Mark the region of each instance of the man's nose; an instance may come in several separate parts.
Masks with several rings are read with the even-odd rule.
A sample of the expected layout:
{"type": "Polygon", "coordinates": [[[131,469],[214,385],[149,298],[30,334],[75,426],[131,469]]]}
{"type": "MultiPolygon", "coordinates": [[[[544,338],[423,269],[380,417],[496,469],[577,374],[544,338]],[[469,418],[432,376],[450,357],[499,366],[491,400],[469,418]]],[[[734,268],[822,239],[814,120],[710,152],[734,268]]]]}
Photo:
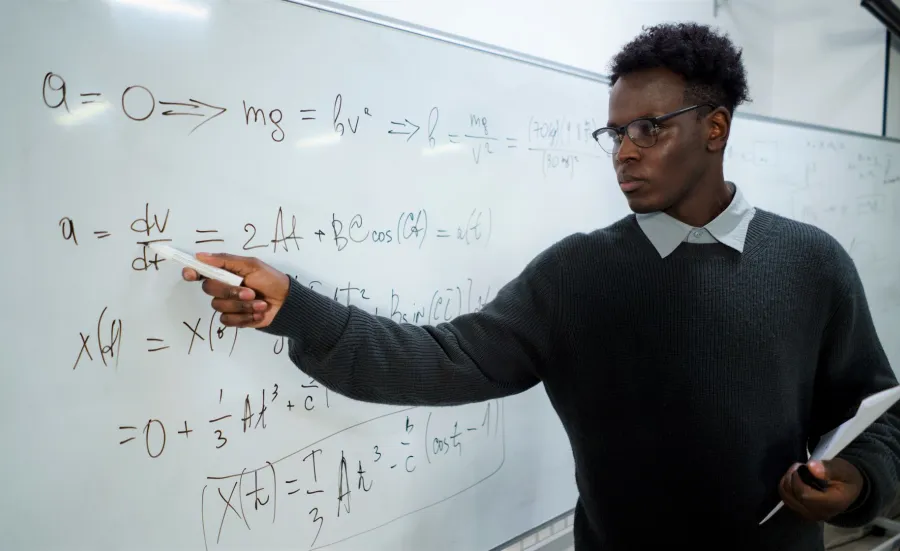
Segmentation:
{"type": "Polygon", "coordinates": [[[634,144],[634,142],[626,134],[622,139],[615,155],[616,159],[619,163],[629,160],[636,160],[640,158],[640,148],[634,144]]]}

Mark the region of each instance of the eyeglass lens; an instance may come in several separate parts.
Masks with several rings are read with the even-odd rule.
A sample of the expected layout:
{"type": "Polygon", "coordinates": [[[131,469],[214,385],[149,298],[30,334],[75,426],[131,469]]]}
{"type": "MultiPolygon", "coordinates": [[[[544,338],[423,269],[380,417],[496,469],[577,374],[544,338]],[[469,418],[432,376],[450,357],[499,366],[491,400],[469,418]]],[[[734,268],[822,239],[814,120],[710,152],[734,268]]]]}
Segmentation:
{"type": "MultiPolygon", "coordinates": [[[[632,122],[627,128],[628,137],[639,147],[650,147],[655,144],[656,136],[652,122],[645,120],[638,120],[632,122]]],[[[608,129],[603,132],[599,133],[596,138],[600,146],[608,153],[613,153],[620,147],[621,143],[618,134],[612,129],[608,129]]]]}

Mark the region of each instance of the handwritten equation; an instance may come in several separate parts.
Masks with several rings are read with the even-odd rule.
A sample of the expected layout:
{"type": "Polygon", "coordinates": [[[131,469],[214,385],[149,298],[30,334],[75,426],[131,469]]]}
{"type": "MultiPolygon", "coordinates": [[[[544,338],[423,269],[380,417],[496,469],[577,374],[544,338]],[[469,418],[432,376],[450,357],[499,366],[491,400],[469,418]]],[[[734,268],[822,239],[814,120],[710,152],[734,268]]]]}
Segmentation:
{"type": "MultiPolygon", "coordinates": [[[[429,220],[429,212],[423,208],[385,216],[350,213],[343,215],[331,212],[330,219],[324,225],[299,228],[297,215],[287,216],[281,206],[273,212],[272,222],[265,230],[266,238],[258,221],[245,222],[242,226],[241,250],[246,251],[265,249],[277,252],[300,251],[302,240],[333,247],[338,252],[362,246],[405,246],[420,249],[428,242],[456,243],[465,246],[488,246],[491,241],[493,226],[493,214],[491,208],[473,208],[460,214],[457,219],[441,226],[429,220]]],[[[166,261],[147,248],[150,243],[172,242],[168,235],[171,209],[151,209],[150,203],[145,203],[140,214],[123,234],[133,237],[137,253],[131,260],[132,270],[139,271],[158,270],[159,264],[166,261]]],[[[79,247],[79,235],[81,223],[68,216],[62,216],[58,222],[61,239],[79,247]]],[[[225,244],[225,240],[217,228],[195,228],[195,245],[225,244]]],[[[108,229],[93,229],[90,233],[97,241],[112,243],[114,234],[108,229]]]]}
{"type": "Polygon", "coordinates": [[[231,473],[209,476],[201,491],[201,518],[205,550],[221,545],[251,548],[282,544],[286,535],[300,548],[316,549],[353,538],[451,498],[481,483],[497,472],[504,462],[502,402],[491,401],[486,403],[450,408],[423,409],[411,408],[380,416],[346,428],[262,465],[240,468],[231,473]],[[405,496],[402,500],[390,499],[395,495],[405,496]]]}
{"type": "MultiPolygon", "coordinates": [[[[492,290],[490,284],[479,290],[470,277],[464,283],[440,288],[423,297],[411,298],[395,289],[379,294],[363,285],[348,281],[345,285],[328,286],[317,280],[303,283],[311,289],[347,306],[354,304],[377,315],[387,317],[398,323],[435,324],[449,321],[460,315],[479,311],[490,301],[492,290]],[[368,304],[388,305],[369,307],[368,304]]],[[[183,320],[172,330],[139,336],[145,344],[146,354],[183,354],[187,356],[214,353],[232,355],[238,342],[239,328],[222,326],[218,321],[217,312],[211,308],[194,318],[183,320]]],[[[122,355],[123,334],[125,325],[114,308],[105,305],[94,319],[86,317],[83,330],[75,332],[74,340],[77,353],[71,369],[75,370],[91,364],[117,369],[122,355]]],[[[272,354],[279,355],[286,349],[285,337],[277,337],[272,347],[272,354]]],[[[130,354],[139,353],[132,349],[130,354]]]]}
{"type": "Polygon", "coordinates": [[[304,136],[314,132],[321,136],[323,131],[336,138],[349,138],[357,134],[371,132],[384,135],[402,144],[420,144],[429,150],[461,148],[468,148],[473,162],[478,165],[495,156],[513,154],[520,150],[539,158],[542,175],[561,174],[574,179],[577,166],[589,158],[604,159],[610,158],[594,141],[591,134],[598,127],[595,119],[572,120],[565,118],[542,120],[531,117],[527,128],[527,141],[515,136],[493,134],[493,126],[485,114],[470,114],[453,133],[438,130],[442,114],[438,105],[417,117],[411,114],[376,113],[363,104],[349,108],[342,93],[336,93],[333,102],[327,107],[304,105],[291,108],[259,105],[242,98],[239,109],[222,106],[192,98],[180,98],[176,101],[158,99],[150,89],[142,85],[129,85],[110,93],[108,101],[103,91],[92,90],[73,94],[63,76],[53,72],[43,74],[42,101],[47,108],[64,112],[102,110],[116,106],[128,120],[141,123],[156,117],[173,120],[188,119],[188,135],[192,135],[206,125],[217,119],[227,119],[229,111],[238,112],[237,120],[249,131],[259,132],[266,140],[276,144],[285,142],[289,132],[296,132],[304,136]]]}
{"type": "Polygon", "coordinates": [[[317,407],[327,409],[331,407],[328,389],[311,380],[300,385],[300,392],[291,392],[276,383],[269,390],[268,399],[266,389],[252,395],[248,393],[240,397],[240,404],[225,398],[224,391],[220,389],[218,394],[217,413],[209,419],[184,419],[174,422],[153,417],[140,424],[123,424],[118,426],[119,446],[137,446],[140,454],[145,454],[152,459],[157,459],[170,449],[175,439],[183,440],[181,447],[195,444],[199,439],[218,449],[225,448],[231,438],[252,431],[265,430],[274,415],[278,417],[277,411],[285,411],[287,415],[299,415],[305,412],[313,412],[317,407]]]}
{"type": "Polygon", "coordinates": [[[848,181],[854,184],[853,189],[859,189],[859,185],[890,186],[900,184],[900,162],[887,153],[879,155],[860,151],[854,152],[841,140],[806,140],[799,144],[793,144],[796,151],[803,154],[798,160],[797,154],[789,155],[785,150],[792,144],[771,140],[756,140],[748,144],[730,144],[726,151],[726,164],[737,163],[776,170],[794,166],[802,168],[801,181],[794,183],[797,189],[806,189],[834,183],[842,190],[847,190],[848,181]],[[847,180],[841,179],[833,182],[833,177],[841,173],[846,174],[847,180]]]}

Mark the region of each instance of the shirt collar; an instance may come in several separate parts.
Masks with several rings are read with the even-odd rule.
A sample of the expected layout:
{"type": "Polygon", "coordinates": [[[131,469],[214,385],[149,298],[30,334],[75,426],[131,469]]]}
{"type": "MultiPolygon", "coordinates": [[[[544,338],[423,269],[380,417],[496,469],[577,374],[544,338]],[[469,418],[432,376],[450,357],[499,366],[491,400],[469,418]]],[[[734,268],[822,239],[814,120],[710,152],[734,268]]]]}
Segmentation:
{"type": "MultiPolygon", "coordinates": [[[[728,182],[735,190],[731,202],[727,208],[704,227],[717,241],[739,252],[743,252],[746,236],[750,222],[756,211],[745,199],[739,187],[732,183],[728,182]]],[[[662,257],[664,258],[673,252],[688,236],[695,228],[676,219],[661,211],[636,215],[637,221],[642,230],[662,257]]]]}

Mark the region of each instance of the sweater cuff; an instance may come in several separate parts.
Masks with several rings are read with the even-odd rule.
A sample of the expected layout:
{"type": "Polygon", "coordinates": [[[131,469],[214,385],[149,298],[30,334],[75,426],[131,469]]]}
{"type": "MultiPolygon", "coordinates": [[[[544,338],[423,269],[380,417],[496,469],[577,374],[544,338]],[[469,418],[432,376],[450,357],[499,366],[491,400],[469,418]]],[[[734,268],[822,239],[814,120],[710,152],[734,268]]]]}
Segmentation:
{"type": "Polygon", "coordinates": [[[260,329],[260,331],[273,335],[287,337],[295,341],[304,351],[317,357],[332,349],[342,335],[349,321],[350,309],[331,299],[304,286],[291,276],[288,295],[284,303],[269,326],[260,329]]]}
{"type": "Polygon", "coordinates": [[[871,464],[865,459],[855,455],[841,454],[837,456],[847,461],[859,470],[863,479],[863,487],[857,499],[843,512],[829,520],[829,524],[841,527],[854,528],[864,526],[876,518],[881,513],[882,493],[877,480],[873,480],[873,473],[877,472],[877,467],[871,464]]]}

